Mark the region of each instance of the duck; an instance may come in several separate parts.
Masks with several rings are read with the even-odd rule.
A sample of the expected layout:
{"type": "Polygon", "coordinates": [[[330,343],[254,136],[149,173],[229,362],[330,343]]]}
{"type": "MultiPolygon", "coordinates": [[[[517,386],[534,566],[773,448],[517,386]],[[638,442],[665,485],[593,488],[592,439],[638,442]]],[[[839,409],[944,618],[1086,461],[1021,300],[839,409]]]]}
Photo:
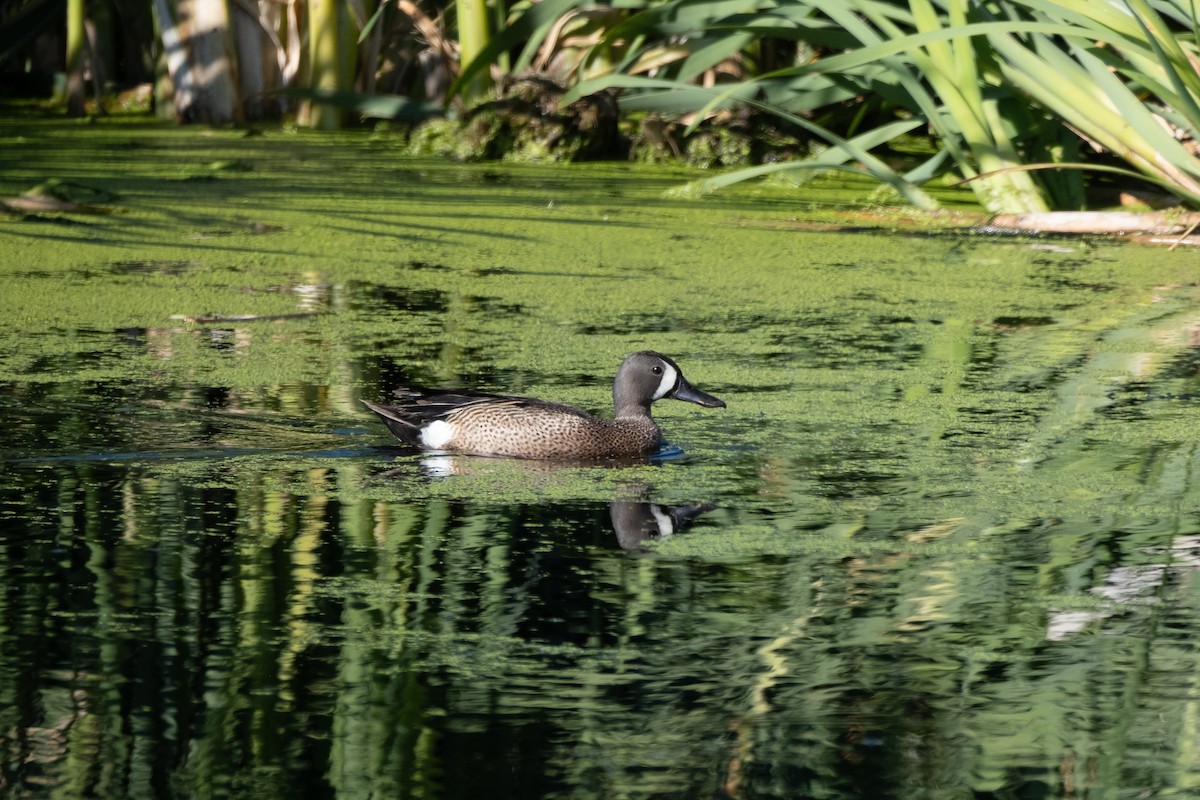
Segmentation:
{"type": "Polygon", "coordinates": [[[362,400],[401,442],[424,450],[477,455],[565,461],[643,458],[656,452],[663,444],[662,432],[650,414],[653,402],[666,398],[694,403],[706,408],[725,408],[725,402],[690,385],[676,361],[656,351],[644,350],[627,355],[616,373],[613,386],[614,418],[597,417],[571,406],[528,397],[405,387],[394,392],[401,403],[390,405],[362,400]]]}

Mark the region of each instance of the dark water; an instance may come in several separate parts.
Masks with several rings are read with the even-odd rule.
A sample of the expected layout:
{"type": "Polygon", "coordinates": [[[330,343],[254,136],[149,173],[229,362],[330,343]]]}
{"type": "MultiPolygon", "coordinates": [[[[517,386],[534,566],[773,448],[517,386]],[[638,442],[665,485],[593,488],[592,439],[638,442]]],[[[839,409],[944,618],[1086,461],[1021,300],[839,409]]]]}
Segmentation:
{"type": "MultiPolygon", "coordinates": [[[[166,177],[97,171],[76,178],[121,188],[125,204],[115,216],[3,221],[0,338],[0,790],[6,797],[837,798],[1056,798],[1191,797],[1200,787],[1200,527],[1196,255],[1110,245],[796,230],[796,205],[769,194],[708,201],[664,201],[658,192],[678,176],[615,171],[475,171],[423,162],[397,173],[395,151],[337,140],[230,140],[257,171],[164,189],[204,168],[208,153],[166,177]],[[674,448],[644,466],[556,466],[498,459],[433,459],[401,449],[358,404],[408,380],[537,394],[603,411],[619,356],[650,345],[676,356],[692,383],[727,400],[725,411],[661,402],[656,412],[674,448]],[[264,174],[291,171],[306,190],[284,198],[264,174]],[[248,218],[278,223],[282,231],[239,233],[248,218]],[[378,185],[384,170],[403,188],[378,185]]],[[[5,185],[67,169],[30,148],[5,185]]],[[[213,144],[151,129],[141,150],[213,144]]]]}

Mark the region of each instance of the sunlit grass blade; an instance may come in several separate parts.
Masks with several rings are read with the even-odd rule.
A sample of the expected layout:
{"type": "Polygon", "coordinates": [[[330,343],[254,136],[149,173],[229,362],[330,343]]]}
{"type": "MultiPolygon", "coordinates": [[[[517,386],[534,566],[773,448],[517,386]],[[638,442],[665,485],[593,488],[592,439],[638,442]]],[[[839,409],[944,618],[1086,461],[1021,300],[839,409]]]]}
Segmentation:
{"type": "MultiPolygon", "coordinates": [[[[899,118],[927,123],[945,155],[910,172],[923,179],[934,177],[934,166],[950,159],[990,210],[1031,211],[1046,209],[1046,191],[1058,205],[1077,207],[1083,202],[1080,179],[1038,178],[1020,166],[1049,159],[1077,160],[1079,146],[1068,130],[1123,159],[1148,180],[1170,186],[1187,201],[1200,205],[1200,162],[1177,139],[1200,131],[1200,75],[1197,71],[1195,10],[1170,1],[1128,0],[1123,5],[1089,0],[995,0],[987,5],[961,0],[846,0],[837,3],[797,0],[787,3],[680,0],[643,8],[610,31],[608,41],[634,34],[644,38],[643,54],[653,42],[670,40],[681,54],[677,62],[659,58],[655,82],[639,83],[617,76],[578,85],[565,100],[605,88],[621,91],[625,108],[690,117],[689,134],[717,110],[745,104],[801,128],[863,165],[867,172],[900,187],[913,184],[870,158],[845,131],[854,129],[861,111],[888,109],[899,118]],[[702,89],[691,84],[723,61],[741,58],[764,35],[819,48],[799,64],[702,89]]],[[[649,63],[629,52],[621,65],[630,70],[649,63]]]]}
{"type": "MultiPolygon", "coordinates": [[[[697,182],[688,186],[703,192],[714,191],[739,182],[788,171],[817,171],[835,169],[852,171],[861,175],[865,171],[859,166],[846,164],[852,157],[846,148],[832,147],[819,155],[808,159],[761,165],[737,170],[697,182]]],[[[847,142],[852,148],[866,151],[886,143],[924,124],[924,120],[907,120],[886,125],[855,137],[847,142]]],[[[909,181],[915,186],[919,181],[909,181]]]]}
{"type": "Polygon", "coordinates": [[[523,43],[526,53],[534,52],[556,19],[576,5],[576,0],[544,0],[532,6],[489,40],[474,59],[463,65],[460,74],[451,86],[448,95],[452,97],[460,93],[463,89],[480,71],[488,69],[491,64],[503,54],[523,43]]]}
{"type": "Polygon", "coordinates": [[[1136,96],[1084,47],[1076,47],[1070,57],[1051,42],[1046,42],[1035,52],[1007,37],[994,35],[990,41],[1003,58],[1002,69],[1009,80],[1085,134],[1150,176],[1175,182],[1175,191],[1200,204],[1200,163],[1164,130],[1162,125],[1136,96]]]}
{"type": "MultiPolygon", "coordinates": [[[[742,102],[771,114],[820,138],[861,164],[861,171],[891,186],[910,203],[921,208],[936,208],[936,202],[926,193],[869,152],[854,140],[848,140],[825,128],[799,116],[768,105],[751,97],[746,97],[742,102]]],[[[582,82],[564,96],[563,103],[569,103],[578,97],[603,88],[616,88],[670,90],[678,84],[672,81],[628,75],[614,75],[582,82]]],[[[692,87],[686,90],[701,96],[706,95],[711,98],[731,96],[728,89],[719,90],[692,87]]],[[[657,110],[650,104],[643,104],[644,110],[657,110]]],[[[669,99],[663,98],[664,107],[668,107],[669,99]]]]}
{"type": "Polygon", "coordinates": [[[1159,57],[1164,71],[1175,93],[1175,104],[1188,116],[1200,122],[1200,103],[1196,100],[1200,93],[1200,71],[1196,68],[1200,63],[1184,51],[1178,39],[1169,33],[1167,24],[1150,5],[1142,0],[1125,0],[1135,12],[1135,18],[1159,57]]]}

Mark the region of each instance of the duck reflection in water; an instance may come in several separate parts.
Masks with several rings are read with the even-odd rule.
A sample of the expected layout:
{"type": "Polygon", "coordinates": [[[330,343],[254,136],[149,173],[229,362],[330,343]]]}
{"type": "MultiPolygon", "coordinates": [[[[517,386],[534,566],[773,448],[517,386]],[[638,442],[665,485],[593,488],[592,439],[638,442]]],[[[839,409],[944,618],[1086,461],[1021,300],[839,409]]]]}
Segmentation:
{"type": "MultiPolygon", "coordinates": [[[[692,520],[719,507],[715,504],[700,502],[669,506],[649,502],[650,486],[638,480],[620,487],[620,498],[609,501],[609,513],[612,527],[621,548],[627,550],[645,550],[647,543],[664,539],[686,527],[692,520]]],[[[391,469],[377,475],[382,479],[398,479],[411,478],[417,469],[427,478],[439,479],[454,476],[476,476],[508,472],[515,469],[524,475],[536,476],[552,474],[562,469],[595,466],[611,467],[645,465],[646,459],[594,462],[558,462],[503,458],[482,458],[470,456],[444,454],[426,456],[415,462],[391,469]]]]}
{"type": "Polygon", "coordinates": [[[663,539],[675,533],[697,517],[718,507],[712,504],[698,502],[679,506],[662,506],[652,503],[627,500],[613,500],[609,506],[611,520],[619,545],[626,550],[645,550],[645,543],[663,539]]]}

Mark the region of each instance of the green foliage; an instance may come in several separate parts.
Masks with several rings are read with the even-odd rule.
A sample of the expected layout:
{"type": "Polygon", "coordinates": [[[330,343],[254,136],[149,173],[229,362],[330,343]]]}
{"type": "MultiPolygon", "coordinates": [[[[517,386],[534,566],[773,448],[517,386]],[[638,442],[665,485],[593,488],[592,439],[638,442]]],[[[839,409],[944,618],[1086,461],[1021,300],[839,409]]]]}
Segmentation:
{"type": "Polygon", "coordinates": [[[441,105],[403,97],[331,90],[307,89],[290,89],[285,93],[290,96],[336,107],[353,113],[363,118],[393,120],[414,123],[441,116],[445,111],[441,105]]]}
{"type": "MultiPolygon", "coordinates": [[[[634,7],[623,21],[607,29],[580,63],[611,66],[606,74],[583,78],[565,100],[602,90],[621,91],[623,109],[672,116],[692,114],[692,126],[718,110],[745,104],[772,114],[828,144],[815,158],[736,173],[735,180],[782,169],[854,168],[890,185],[916,205],[931,204],[918,187],[950,163],[968,180],[985,206],[994,211],[1044,210],[1047,197],[1056,208],[1080,206],[1081,182],[1064,171],[1079,169],[1077,141],[1066,128],[1128,165],[1128,172],[1169,189],[1190,204],[1200,204],[1200,162],[1184,142],[1195,142],[1200,123],[1200,80],[1193,65],[1196,55],[1194,9],[1181,0],[1157,8],[1139,0],[1122,9],[1110,4],[1039,0],[868,2],[702,2],[673,0],[634,7]],[[903,174],[872,154],[898,134],[924,126],[934,133],[940,151],[925,164],[903,174]],[[757,71],[753,63],[777,51],[791,56],[793,64],[757,71]],[[1027,168],[1051,168],[1060,174],[1043,178],[1027,168]]],[[[502,34],[505,48],[523,39],[527,56],[545,43],[556,6],[536,4],[502,34]]],[[[467,71],[482,69],[484,54],[467,71]]]]}
{"type": "Polygon", "coordinates": [[[509,82],[494,100],[477,105],[455,122],[437,122],[419,126],[410,136],[411,150],[414,154],[447,156],[462,160],[506,159],[516,161],[586,161],[612,157],[622,150],[615,105],[602,96],[585,98],[562,108],[556,106],[563,89],[553,81],[530,78],[509,82]]]}

